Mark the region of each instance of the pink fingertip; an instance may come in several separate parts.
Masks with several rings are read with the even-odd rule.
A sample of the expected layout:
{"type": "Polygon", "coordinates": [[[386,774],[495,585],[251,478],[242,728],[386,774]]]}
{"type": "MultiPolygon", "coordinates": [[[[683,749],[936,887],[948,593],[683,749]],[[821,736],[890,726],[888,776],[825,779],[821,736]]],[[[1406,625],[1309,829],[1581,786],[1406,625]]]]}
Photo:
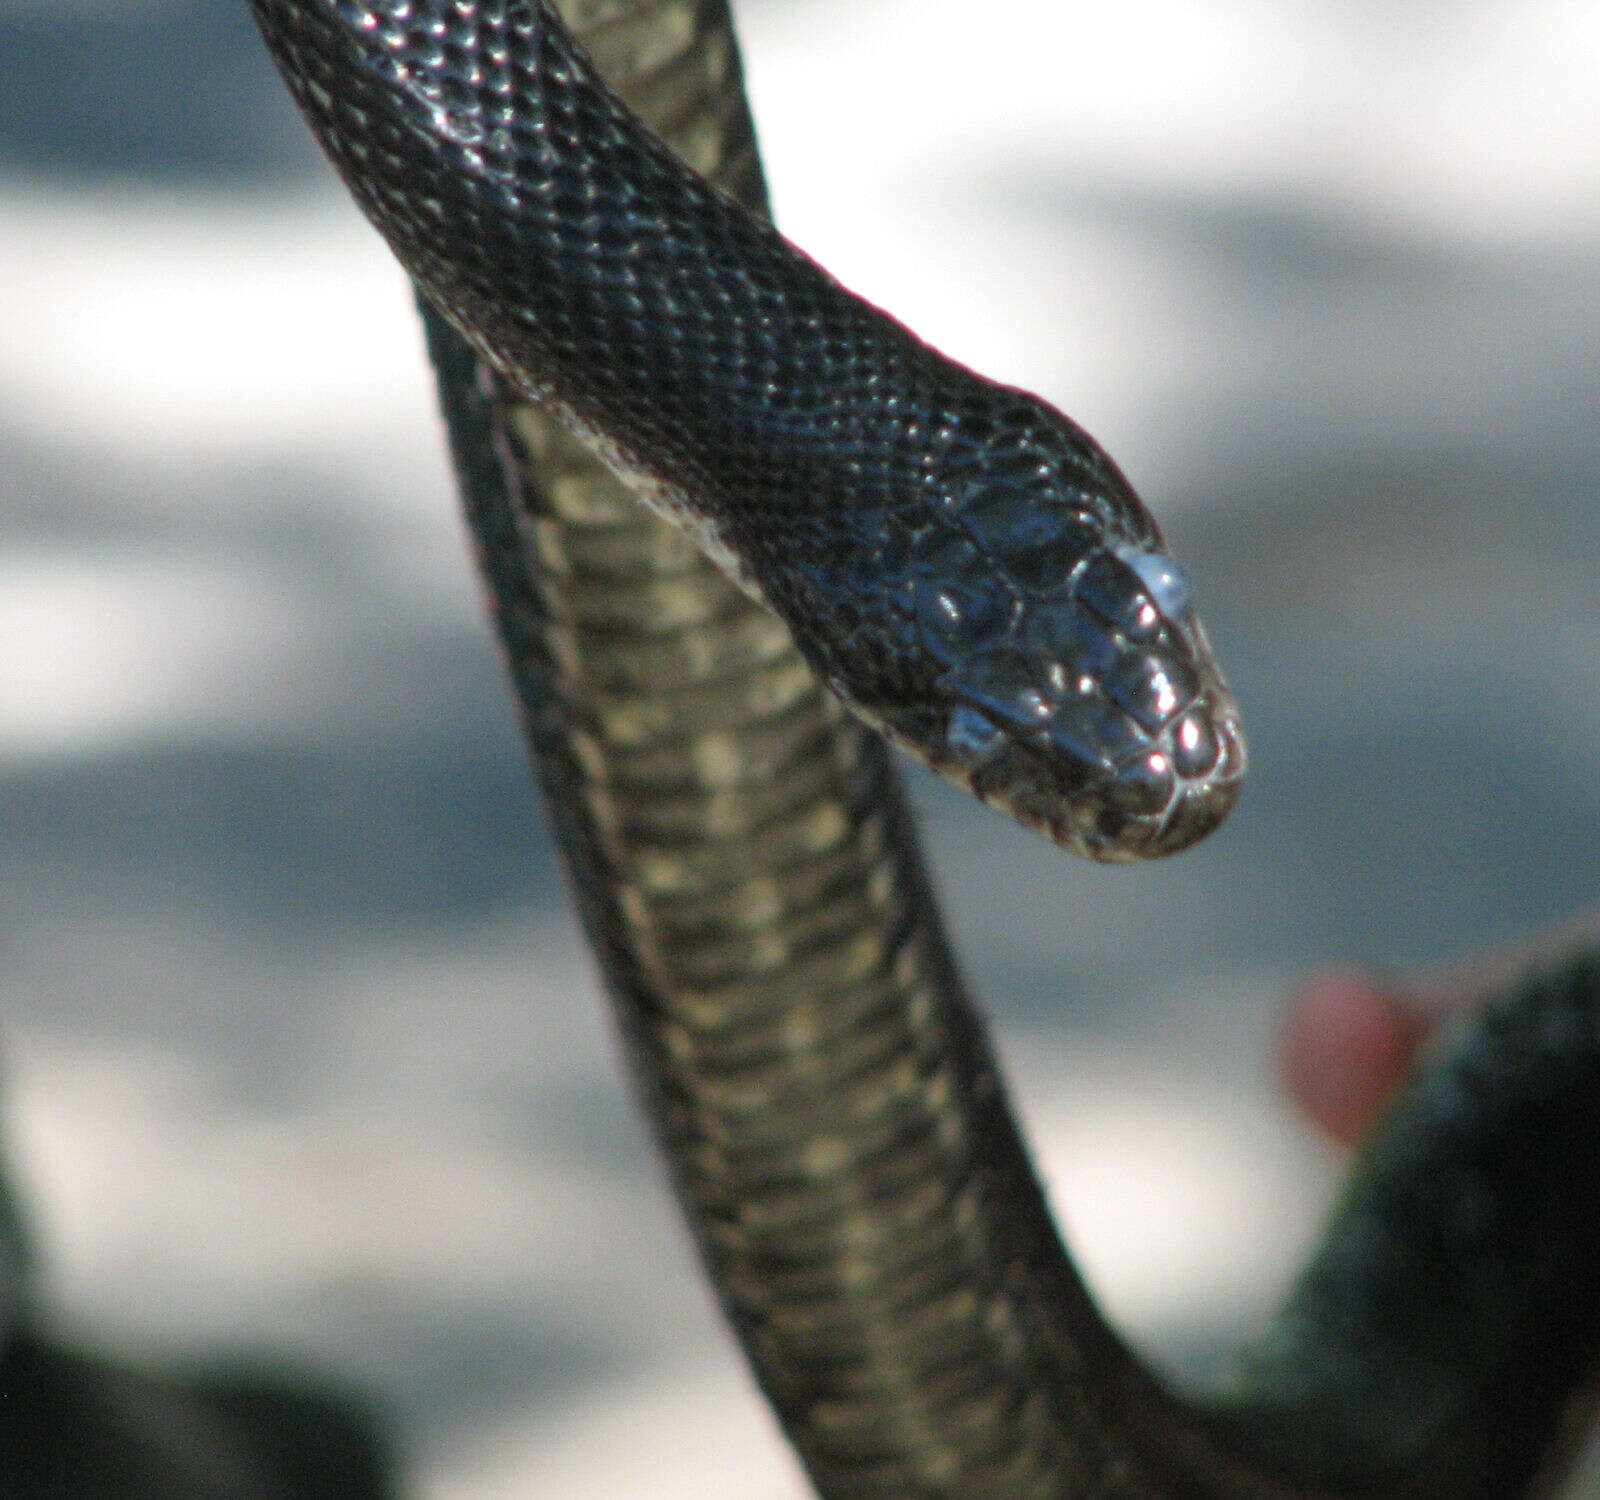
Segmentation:
{"type": "Polygon", "coordinates": [[[1338,1143],[1352,1146],[1366,1134],[1397,1085],[1406,1077],[1422,1039],[1424,1028],[1403,1003],[1396,989],[1359,970],[1347,968],[1327,971],[1302,984],[1289,1011],[1280,1046],[1280,1067],[1290,1094],[1304,1112],[1338,1143]]]}

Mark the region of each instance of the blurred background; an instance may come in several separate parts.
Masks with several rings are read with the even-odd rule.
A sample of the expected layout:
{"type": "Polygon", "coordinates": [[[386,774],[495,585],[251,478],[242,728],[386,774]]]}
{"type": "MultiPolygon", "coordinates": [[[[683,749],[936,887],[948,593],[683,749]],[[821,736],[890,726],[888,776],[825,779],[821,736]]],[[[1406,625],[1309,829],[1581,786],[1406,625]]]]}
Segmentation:
{"type": "MultiPolygon", "coordinates": [[[[619,1075],[603,1005],[567,914],[460,535],[406,285],[324,169],[265,60],[241,0],[0,0],[0,1042],[5,1150],[43,1250],[43,1294],[58,1325],[131,1357],[274,1350],[355,1382],[396,1424],[414,1494],[434,1500],[572,1496],[793,1500],[805,1492],[719,1325],[619,1075]]],[[[1600,889],[1600,514],[1600,162],[1600,6],[1572,0],[1136,0],[1117,6],[1020,0],[750,0],[740,8],[752,88],[782,225],[844,279],[986,373],[1036,388],[1094,430],[1134,477],[1187,560],[1252,736],[1252,781],[1229,826],[1166,868],[1089,869],[916,777],[953,926],[993,1016],[1067,1231],[1124,1328],[1172,1368],[1201,1375],[1270,1307],[1337,1179],[1338,1163],[1280,1104],[1268,1062],[1277,1010],[1295,975],[1331,958],[1425,966],[1564,913],[1600,889]]]]}

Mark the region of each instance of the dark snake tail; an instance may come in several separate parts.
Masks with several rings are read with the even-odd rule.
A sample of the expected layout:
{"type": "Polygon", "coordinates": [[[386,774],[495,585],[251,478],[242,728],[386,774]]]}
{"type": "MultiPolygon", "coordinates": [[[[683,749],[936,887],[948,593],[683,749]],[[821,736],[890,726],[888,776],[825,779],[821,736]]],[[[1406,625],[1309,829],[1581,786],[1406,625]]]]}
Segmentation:
{"type": "MultiPolygon", "coordinates": [[[[1551,1287],[1505,1299],[1449,1254],[1427,1258],[1436,1222],[1405,1207],[1437,1163],[1407,1147],[1375,1161],[1247,1391],[1219,1412],[1190,1412],[1141,1369],[1101,1319],[1056,1237],[976,1012],[964,994],[884,747],[823,692],[785,628],[708,564],[681,533],[646,510],[544,409],[515,394],[436,310],[424,309],[471,530],[576,901],[614,1002],[641,1093],[723,1306],[819,1493],[831,1500],[1305,1500],[1337,1482],[1363,1494],[1493,1500],[1521,1493],[1544,1458],[1592,1327],[1575,1332],[1559,1370],[1537,1370],[1526,1331],[1489,1336],[1503,1373],[1538,1373],[1486,1480],[1435,1491],[1415,1465],[1441,1449],[1479,1454],[1456,1428],[1504,1394],[1508,1379],[1474,1385],[1478,1345],[1429,1367],[1438,1382],[1465,1392],[1439,1426],[1369,1448],[1341,1473],[1341,1413],[1388,1432],[1391,1416],[1371,1412],[1382,1363],[1427,1360],[1434,1334],[1411,1310],[1417,1276],[1473,1284],[1472,1323],[1547,1312],[1551,1287]]],[[[676,153],[751,208],[765,208],[731,29],[720,0],[573,0],[566,15],[605,75],[676,153]]],[[[315,112],[315,52],[359,6],[340,0],[253,0],[265,34],[315,112]]],[[[1463,1117],[1450,1091],[1423,1099],[1410,1131],[1456,1161],[1467,1148],[1434,1127],[1463,1117]]],[[[1581,1268],[1540,1254],[1546,1283],[1581,1268]]],[[[1496,1267],[1512,1272],[1529,1256],[1508,1242],[1496,1267]]],[[[1565,1178],[1532,1187],[1540,1212],[1565,1178]]],[[[1512,1191],[1503,1172],[1482,1179],[1488,1194],[1512,1191]]],[[[473,6],[440,6],[444,27],[473,6]]]]}

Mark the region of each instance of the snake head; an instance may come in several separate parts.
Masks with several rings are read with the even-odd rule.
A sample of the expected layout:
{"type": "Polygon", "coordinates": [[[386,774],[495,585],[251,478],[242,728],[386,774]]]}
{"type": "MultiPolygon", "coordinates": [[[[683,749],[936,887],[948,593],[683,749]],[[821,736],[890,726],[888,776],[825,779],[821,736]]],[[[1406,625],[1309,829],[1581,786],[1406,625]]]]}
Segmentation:
{"type": "MultiPolygon", "coordinates": [[[[1162,552],[1098,549],[1058,589],[1021,599],[1000,633],[953,661],[938,681],[942,720],[937,741],[923,740],[923,754],[935,769],[985,802],[1073,851],[1103,861],[1123,861],[1179,852],[1212,830],[1232,807],[1247,763],[1237,708],[1214,663],[1182,569],[1162,552]]],[[[960,591],[946,587],[927,591],[919,610],[930,639],[946,644],[968,625],[960,591]]]]}
{"type": "Polygon", "coordinates": [[[1247,760],[1236,705],[1212,656],[1185,571],[1164,550],[1157,530],[1111,462],[1072,430],[1072,466],[1030,453],[1003,485],[943,487],[942,514],[912,551],[902,605],[922,663],[914,699],[878,706],[872,715],[890,737],[979,799],[1074,852],[1107,862],[1177,853],[1217,827],[1236,799],[1247,760]],[[1082,484],[1084,464],[1094,464],[1096,484],[1082,484]]]}

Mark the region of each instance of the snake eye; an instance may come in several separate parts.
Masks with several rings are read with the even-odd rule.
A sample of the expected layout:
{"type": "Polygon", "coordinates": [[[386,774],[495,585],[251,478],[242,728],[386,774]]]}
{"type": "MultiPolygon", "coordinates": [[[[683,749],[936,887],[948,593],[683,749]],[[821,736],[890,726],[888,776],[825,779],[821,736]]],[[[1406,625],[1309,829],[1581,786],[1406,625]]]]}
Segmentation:
{"type": "Polygon", "coordinates": [[[1193,586],[1189,573],[1179,562],[1161,553],[1146,551],[1130,551],[1123,554],[1123,560],[1144,585],[1157,609],[1169,620],[1179,621],[1191,611],[1193,598],[1193,586]]]}

